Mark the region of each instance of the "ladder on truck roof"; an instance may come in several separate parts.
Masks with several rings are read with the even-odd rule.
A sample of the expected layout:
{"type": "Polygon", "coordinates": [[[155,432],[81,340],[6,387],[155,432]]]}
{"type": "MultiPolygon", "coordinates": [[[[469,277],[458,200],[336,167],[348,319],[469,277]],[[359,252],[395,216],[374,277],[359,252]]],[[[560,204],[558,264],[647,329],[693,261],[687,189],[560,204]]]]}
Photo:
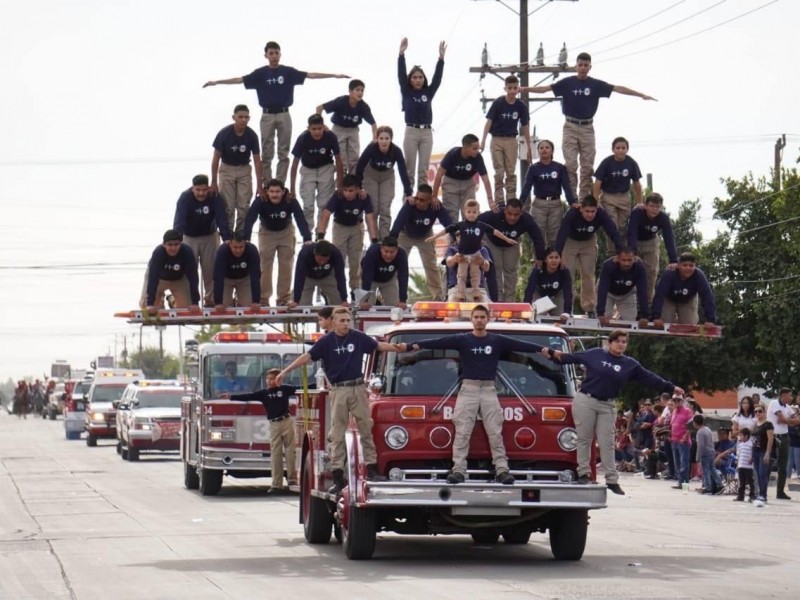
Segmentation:
{"type": "Polygon", "coordinates": [[[687,337],[711,339],[718,339],[722,337],[722,326],[701,324],[696,325],[680,324],[666,324],[661,328],[655,326],[652,322],[648,322],[646,326],[641,326],[638,321],[610,320],[608,325],[601,325],[598,319],[594,319],[579,315],[569,317],[562,320],[559,316],[535,315],[534,322],[557,326],[569,332],[603,332],[608,333],[615,330],[621,330],[631,334],[658,335],[672,337],[687,337]]]}

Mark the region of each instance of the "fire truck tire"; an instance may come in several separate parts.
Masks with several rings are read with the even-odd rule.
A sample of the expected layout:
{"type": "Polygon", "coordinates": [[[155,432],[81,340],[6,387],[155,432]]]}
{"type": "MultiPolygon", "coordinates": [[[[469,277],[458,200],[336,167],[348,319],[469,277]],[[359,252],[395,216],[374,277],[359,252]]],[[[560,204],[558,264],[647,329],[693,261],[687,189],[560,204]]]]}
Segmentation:
{"type": "Polygon", "coordinates": [[[551,550],[556,560],[567,560],[571,561],[580,560],[584,552],[586,542],[588,525],[588,511],[573,509],[571,510],[558,510],[552,517],[549,530],[549,535],[551,550]]]}
{"type": "Polygon", "coordinates": [[[91,434],[87,434],[86,443],[88,447],[96,447],[97,445],[97,437],[91,434]]]}
{"type": "Polygon", "coordinates": [[[135,448],[128,448],[128,460],[132,462],[138,461],[140,457],[140,453],[139,449],[135,448]]]}
{"type": "Polygon", "coordinates": [[[500,535],[499,533],[490,531],[482,531],[470,534],[475,544],[494,544],[498,542],[500,535]]]}
{"type": "Polygon", "coordinates": [[[312,544],[326,544],[330,541],[333,519],[324,500],[311,495],[311,490],[314,486],[311,464],[310,452],[306,457],[303,472],[301,499],[302,505],[304,534],[307,541],[312,544]]]}
{"type": "Polygon", "coordinates": [[[195,467],[191,465],[187,462],[184,462],[184,485],[186,489],[193,490],[199,488],[199,479],[197,471],[195,467]]]}
{"type": "Polygon", "coordinates": [[[199,489],[202,495],[207,496],[213,496],[218,494],[222,486],[223,472],[219,470],[204,469],[200,471],[199,478],[199,489]]]}
{"type": "Polygon", "coordinates": [[[530,532],[515,531],[513,532],[508,532],[502,534],[503,539],[506,544],[514,544],[523,545],[528,543],[531,536],[530,532]]]}
{"type": "Polygon", "coordinates": [[[373,510],[350,506],[349,511],[348,522],[346,526],[342,525],[343,541],[343,548],[348,559],[355,560],[367,559],[371,558],[374,552],[376,539],[376,515],[373,510]]]}

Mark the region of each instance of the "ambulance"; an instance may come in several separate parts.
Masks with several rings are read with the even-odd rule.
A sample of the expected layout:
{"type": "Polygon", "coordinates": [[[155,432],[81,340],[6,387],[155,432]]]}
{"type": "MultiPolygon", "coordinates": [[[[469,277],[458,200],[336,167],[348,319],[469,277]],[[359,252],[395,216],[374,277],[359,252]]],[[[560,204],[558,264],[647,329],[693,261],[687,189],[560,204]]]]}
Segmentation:
{"type": "Polygon", "coordinates": [[[86,396],[87,400],[84,427],[86,434],[86,444],[90,447],[96,447],[98,439],[116,439],[116,407],[127,386],[134,381],[146,379],[142,369],[117,369],[98,369],[95,374],[86,396]]]}

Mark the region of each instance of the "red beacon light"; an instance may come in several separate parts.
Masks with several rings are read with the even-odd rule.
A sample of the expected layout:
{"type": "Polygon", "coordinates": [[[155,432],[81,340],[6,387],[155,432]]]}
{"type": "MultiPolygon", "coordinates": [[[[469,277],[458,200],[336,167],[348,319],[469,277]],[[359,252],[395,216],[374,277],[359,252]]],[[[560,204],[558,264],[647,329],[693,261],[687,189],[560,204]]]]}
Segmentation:
{"type": "MultiPolygon", "coordinates": [[[[482,303],[472,302],[436,302],[420,301],[413,305],[412,312],[416,318],[437,319],[459,318],[464,319],[469,319],[472,309],[482,303]]],[[[483,304],[490,310],[490,318],[504,320],[531,320],[533,313],[530,305],[525,303],[504,303],[493,303],[483,304]]]]}
{"type": "Polygon", "coordinates": [[[291,336],[285,333],[277,332],[235,332],[227,331],[215,334],[213,341],[219,343],[249,343],[275,343],[288,342],[292,341],[291,336]]]}

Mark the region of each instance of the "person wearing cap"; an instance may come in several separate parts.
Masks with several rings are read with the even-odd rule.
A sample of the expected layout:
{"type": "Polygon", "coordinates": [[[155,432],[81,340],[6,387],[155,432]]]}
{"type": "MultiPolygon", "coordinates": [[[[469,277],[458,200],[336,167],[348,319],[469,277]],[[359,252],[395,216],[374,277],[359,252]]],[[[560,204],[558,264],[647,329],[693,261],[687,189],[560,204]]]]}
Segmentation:
{"type": "Polygon", "coordinates": [[[628,342],[627,332],[616,330],[609,334],[607,348],[597,348],[569,354],[549,348],[550,359],[563,364],[580,364],[585,366],[586,376],[573,400],[572,411],[577,433],[578,484],[590,484],[592,446],[596,436],[607,486],[614,494],[625,495],[618,482],[619,478],[614,459],[614,400],[630,380],[652,388],[683,394],[683,389],[644,368],[639,362],[625,354],[628,342]]]}
{"type": "Polygon", "coordinates": [[[175,303],[175,308],[188,308],[193,311],[198,311],[200,302],[198,270],[194,252],[188,245],[182,243],[182,235],[177,231],[172,229],[166,231],[163,237],[163,243],[155,248],[148,263],[140,301],[140,307],[152,313],[163,306],[165,294],[170,291],[175,303]]]}
{"type": "Polygon", "coordinates": [[[215,254],[220,244],[220,235],[223,241],[228,242],[231,236],[223,198],[210,187],[208,177],[203,173],[192,178],[192,187],[182,192],[177,202],[172,228],[183,235],[183,243],[192,249],[202,272],[204,300],[205,305],[211,305],[213,300],[213,278],[215,254]]]}
{"type": "Polygon", "coordinates": [[[221,398],[239,402],[257,401],[263,405],[269,425],[270,441],[271,474],[272,478],[270,492],[281,491],[285,489],[283,484],[284,480],[283,460],[285,454],[286,460],[286,470],[289,487],[297,484],[296,475],[295,420],[289,412],[289,399],[296,394],[297,389],[290,385],[279,385],[276,378],[280,373],[280,369],[270,369],[264,375],[265,387],[251,393],[230,393],[226,392],[220,395],[221,398]]]}
{"type": "Polygon", "coordinates": [[[360,291],[363,296],[360,300],[361,308],[366,310],[376,303],[376,292],[380,292],[383,306],[396,306],[405,309],[408,295],[408,280],[409,276],[407,255],[403,249],[399,248],[397,239],[387,235],[379,244],[372,244],[366,252],[361,262],[361,282],[360,291]]]}
{"type": "Polygon", "coordinates": [[[692,421],[694,415],[684,398],[682,390],[675,392],[672,398],[673,406],[670,412],[670,430],[673,471],[678,481],[672,489],[682,489],[683,484],[688,484],[690,476],[692,439],[691,438],[691,431],[688,427],[688,423],[692,421]]]}
{"type": "Polygon", "coordinates": [[[214,303],[217,310],[234,305],[234,291],[238,307],[248,307],[254,311],[259,311],[261,297],[260,278],[261,278],[259,253],[255,246],[245,240],[242,233],[238,232],[233,234],[230,244],[224,244],[218,249],[215,260],[214,273],[214,303]]]}

